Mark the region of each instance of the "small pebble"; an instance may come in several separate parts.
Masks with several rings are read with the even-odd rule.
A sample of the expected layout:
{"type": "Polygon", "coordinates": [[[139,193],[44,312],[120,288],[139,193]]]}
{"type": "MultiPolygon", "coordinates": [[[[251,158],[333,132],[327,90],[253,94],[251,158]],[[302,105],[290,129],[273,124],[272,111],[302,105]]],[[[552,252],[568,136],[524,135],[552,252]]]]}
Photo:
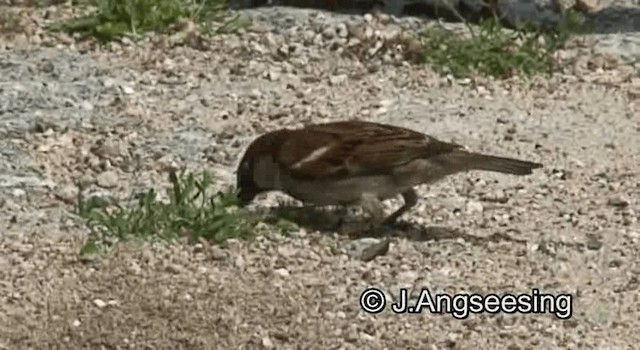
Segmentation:
{"type": "Polygon", "coordinates": [[[108,304],[104,301],[100,299],[94,299],[93,301],[94,305],[98,307],[99,308],[103,308],[107,306],[108,304]]]}
{"type": "Polygon", "coordinates": [[[274,273],[279,276],[282,277],[289,277],[290,275],[289,271],[287,269],[283,268],[279,268],[279,269],[274,270],[274,273]]]}
{"type": "Polygon", "coordinates": [[[118,174],[114,171],[105,171],[97,176],[96,181],[97,185],[103,188],[113,188],[117,186],[119,181],[119,179],[118,174]]]}

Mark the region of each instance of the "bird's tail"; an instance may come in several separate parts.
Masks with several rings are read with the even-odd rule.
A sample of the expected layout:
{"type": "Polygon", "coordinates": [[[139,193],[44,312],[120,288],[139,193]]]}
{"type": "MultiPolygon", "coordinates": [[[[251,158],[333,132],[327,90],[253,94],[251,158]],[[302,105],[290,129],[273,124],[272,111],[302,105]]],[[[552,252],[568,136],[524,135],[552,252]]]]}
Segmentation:
{"type": "Polygon", "coordinates": [[[455,162],[467,170],[479,170],[496,172],[508,174],[521,175],[527,175],[532,173],[533,169],[540,168],[544,165],[538,163],[511,158],[488,155],[477,153],[461,151],[453,155],[455,162]]]}

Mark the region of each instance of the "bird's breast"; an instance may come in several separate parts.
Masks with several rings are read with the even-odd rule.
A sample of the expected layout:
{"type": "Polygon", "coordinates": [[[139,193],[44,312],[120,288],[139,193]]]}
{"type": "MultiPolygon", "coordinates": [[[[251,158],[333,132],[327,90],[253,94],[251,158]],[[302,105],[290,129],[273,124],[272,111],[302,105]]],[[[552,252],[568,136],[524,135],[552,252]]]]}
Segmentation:
{"type": "Polygon", "coordinates": [[[318,205],[345,205],[355,203],[359,201],[363,193],[368,193],[376,195],[379,199],[385,199],[393,197],[408,189],[398,185],[391,176],[367,176],[365,177],[354,177],[336,180],[297,180],[289,178],[283,180],[283,191],[296,198],[304,202],[311,203],[318,205]]]}

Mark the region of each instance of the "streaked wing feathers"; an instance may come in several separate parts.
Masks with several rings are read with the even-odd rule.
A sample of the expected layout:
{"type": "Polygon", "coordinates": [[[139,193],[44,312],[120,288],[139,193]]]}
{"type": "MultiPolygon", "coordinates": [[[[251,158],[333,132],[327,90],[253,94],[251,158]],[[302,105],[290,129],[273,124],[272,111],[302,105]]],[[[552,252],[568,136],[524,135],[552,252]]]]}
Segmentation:
{"type": "Polygon", "coordinates": [[[301,129],[292,131],[285,142],[281,146],[278,156],[278,161],[290,171],[292,175],[301,178],[323,178],[388,174],[396,167],[419,158],[426,158],[450,152],[463,147],[456,144],[439,141],[429,136],[404,128],[360,121],[346,121],[314,125],[301,129]]]}

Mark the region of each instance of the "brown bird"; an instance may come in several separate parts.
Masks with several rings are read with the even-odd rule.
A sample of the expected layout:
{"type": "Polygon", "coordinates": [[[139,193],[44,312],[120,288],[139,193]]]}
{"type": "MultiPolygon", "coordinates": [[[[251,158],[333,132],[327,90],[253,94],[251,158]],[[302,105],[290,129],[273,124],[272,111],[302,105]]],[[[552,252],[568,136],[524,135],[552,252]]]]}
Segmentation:
{"type": "Polygon", "coordinates": [[[300,129],[281,129],[261,135],[249,145],[237,169],[237,188],[240,201],[243,206],[252,201],[256,195],[269,191],[281,191],[307,204],[322,205],[360,205],[371,215],[373,227],[394,223],[398,217],[417,204],[418,196],[414,189],[417,185],[433,183],[449,175],[472,170],[481,170],[520,175],[531,174],[533,169],[543,167],[538,163],[477,153],[467,150],[459,144],[444,142],[427,135],[406,128],[364,121],[341,121],[322,124],[310,125],[300,129]],[[381,201],[398,195],[402,195],[405,204],[390,215],[386,215],[381,201]]]}

